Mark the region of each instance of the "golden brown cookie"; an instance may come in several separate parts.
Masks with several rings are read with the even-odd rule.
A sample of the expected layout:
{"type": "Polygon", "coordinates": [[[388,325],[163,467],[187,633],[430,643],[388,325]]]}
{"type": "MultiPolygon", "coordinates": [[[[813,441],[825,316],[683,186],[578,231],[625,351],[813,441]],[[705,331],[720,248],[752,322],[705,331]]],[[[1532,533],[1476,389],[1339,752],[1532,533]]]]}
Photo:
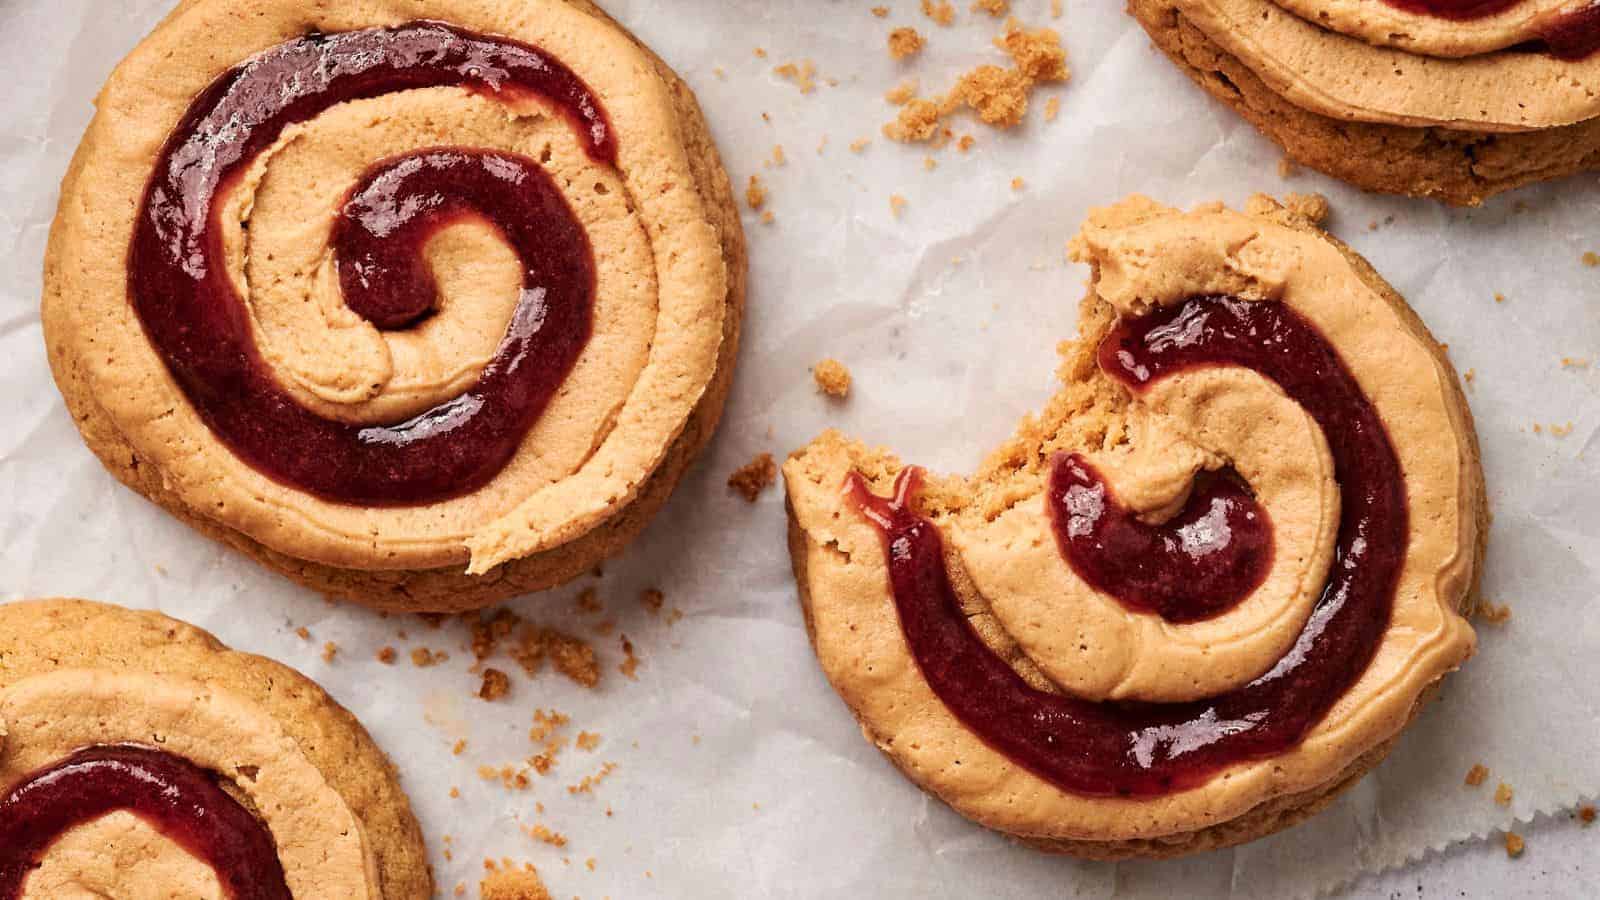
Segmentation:
{"type": "MultiPolygon", "coordinates": [[[[1235,109],[1297,162],[1369,190],[1434,198],[1454,205],[1475,205],[1494,194],[1531,183],[1600,168],[1600,54],[1570,59],[1525,47],[1537,40],[1560,4],[1552,0],[1513,0],[1498,13],[1480,19],[1452,20],[1404,10],[1383,0],[1129,0],[1128,8],[1159,48],[1202,88],[1235,109]]],[[[1600,18],[1585,25],[1600,41],[1600,18]]]]}
{"type": "Polygon", "coordinates": [[[46,259],[43,316],[52,370],[87,444],[119,479],[203,532],[320,592],[394,610],[457,611],[562,583],[620,552],[654,515],[715,429],[732,379],[745,291],[744,240],[730,186],[692,92],[657,58],[586,0],[397,0],[355,5],[273,0],[242,18],[230,2],[187,0],[114,72],[67,176],[46,259]]]}
{"type": "Polygon", "coordinates": [[[11,896],[8,879],[21,871],[21,897],[80,895],[218,897],[330,896],[417,900],[433,895],[423,838],[393,766],[356,719],[309,679],[271,660],[229,650],[208,633],[165,616],[81,600],[53,599],[0,605],[0,835],[0,895],[11,896]],[[212,856],[224,836],[249,852],[212,856]],[[66,827],[48,829],[38,824],[53,813],[63,816],[66,827]],[[254,891],[245,895],[227,889],[230,877],[254,891]]]}
{"type": "Polygon", "coordinates": [[[1482,560],[1488,518],[1473,422],[1448,359],[1404,301],[1361,259],[1315,226],[1327,209],[1319,198],[1253,199],[1243,214],[1213,204],[1185,214],[1137,197],[1092,213],[1071,250],[1094,270],[1076,341],[1064,345],[1060,392],[970,477],[932,476],[832,431],[786,462],[791,554],[813,645],[825,673],[874,744],[912,780],[972,820],[1042,849],[1093,858],[1166,857],[1231,845],[1272,833],[1312,815],[1380,761],[1438,682],[1471,655],[1476,640],[1466,618],[1482,560]]]}

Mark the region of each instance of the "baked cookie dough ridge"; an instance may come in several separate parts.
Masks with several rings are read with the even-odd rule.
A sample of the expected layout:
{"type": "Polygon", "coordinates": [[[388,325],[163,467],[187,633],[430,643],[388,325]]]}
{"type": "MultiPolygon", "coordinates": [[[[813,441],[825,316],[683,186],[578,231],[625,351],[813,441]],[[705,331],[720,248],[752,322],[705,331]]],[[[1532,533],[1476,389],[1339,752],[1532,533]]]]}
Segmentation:
{"type": "Polygon", "coordinates": [[[1279,8],[1270,0],[1172,0],[1174,8],[1212,41],[1251,68],[1272,89],[1301,108],[1336,119],[1417,127],[1433,126],[1483,132],[1522,132],[1569,125],[1600,116],[1600,54],[1581,61],[1564,61],[1544,54],[1507,51],[1456,59],[1423,56],[1388,47],[1379,47],[1323,28],[1279,8]]]}
{"type": "MultiPolygon", "coordinates": [[[[491,592],[496,598],[557,583],[617,552],[661,503],[720,415],[735,354],[744,287],[744,252],[732,195],[691,94],[673,74],[589,4],[528,4],[470,0],[452,23],[530,41],[565,59],[578,54],[556,43],[605,40],[607,72],[623,79],[619,86],[581,72],[607,104],[622,135],[622,164],[638,209],[660,213],[649,235],[662,287],[662,308],[648,362],[629,399],[656,398],[654,403],[631,402],[611,414],[610,432],[572,477],[532,495],[517,509],[473,534],[476,573],[503,561],[520,570],[491,592]],[[653,154],[635,145],[624,106],[650,125],[637,133],[666,136],[671,152],[653,154]],[[531,36],[518,30],[536,26],[547,31],[531,36]],[[518,14],[495,16],[512,6],[518,14]]],[[[92,448],[122,480],[210,532],[279,568],[296,567],[302,581],[339,594],[392,591],[397,584],[439,580],[470,558],[464,541],[442,549],[430,543],[426,530],[411,538],[373,527],[322,533],[301,512],[254,501],[283,490],[250,472],[239,474],[245,503],[214,502],[215,494],[242,489],[226,477],[197,482],[182,480],[163,456],[183,462],[219,448],[190,445],[171,419],[202,429],[185,402],[164,409],[130,409],[121,399],[142,387],[171,398],[175,388],[146,345],[120,357],[77,359],[59,339],[50,342],[52,368],[92,448]],[[130,355],[147,364],[142,373],[117,372],[130,355]],[[377,585],[358,586],[363,570],[373,570],[377,585]],[[183,514],[197,500],[203,513],[183,514]],[[271,514],[250,515],[252,503],[271,514]]],[[[66,231],[87,228],[94,197],[63,208],[51,237],[44,316],[54,334],[85,328],[107,332],[139,327],[125,308],[106,315],[86,313],[68,300],[60,278],[95,265],[64,240],[66,231]]],[[[101,145],[121,129],[113,107],[136,90],[163,90],[187,102],[184,86],[126,84],[130,77],[114,78],[101,97],[101,112],[68,172],[63,191],[76,197],[101,145]]],[[[340,19],[341,11],[324,9],[328,26],[368,27],[414,20],[430,14],[425,2],[375,4],[388,18],[340,19]]],[[[168,19],[180,28],[227,27],[229,18],[202,0],[194,0],[168,19]]],[[[253,51],[298,34],[305,22],[255,39],[253,51]]],[[[154,38],[129,61],[162,55],[163,42],[154,38]]],[[[377,600],[394,608],[417,608],[412,595],[377,600]]],[[[423,603],[453,607],[482,599],[458,600],[439,590],[442,599],[423,603]]],[[[217,71],[239,62],[240,54],[212,62],[217,71]]],[[[164,133],[142,145],[151,155],[164,133]]]]}
{"type": "MultiPolygon", "coordinates": [[[[384,900],[424,900],[432,895],[432,878],[420,828],[391,763],[359,722],[316,684],[294,670],[266,658],[230,650],[205,631],[160,614],[74,599],[23,600],[0,605],[0,702],[9,708],[23,694],[61,694],[90,714],[100,709],[90,722],[62,703],[39,720],[47,731],[60,734],[107,716],[114,721],[135,706],[160,711],[156,698],[194,696],[231,723],[260,728],[260,739],[244,734],[245,745],[280,746],[290,754],[288,771],[302,784],[315,780],[335,792],[348,816],[352,814],[384,900]],[[96,699],[131,697],[143,686],[154,691],[127,704],[96,705],[96,699]],[[74,684],[91,688],[89,692],[70,690],[74,684]]],[[[198,759],[197,763],[223,773],[225,785],[267,820],[306,818],[307,809],[275,808],[266,779],[275,770],[264,764],[256,786],[224,765],[237,748],[215,743],[218,760],[198,759]]],[[[214,742],[208,734],[192,736],[169,729],[167,748],[181,756],[192,750],[203,755],[214,742]]],[[[27,749],[22,742],[0,743],[0,772],[9,769],[27,749]]],[[[182,714],[173,721],[181,725],[191,718],[182,714]]],[[[285,854],[302,850],[279,844],[285,854]]]]}
{"type": "MultiPolygon", "coordinates": [[[[1453,428],[1463,429],[1450,486],[1459,487],[1458,550],[1441,558],[1436,573],[1404,573],[1402,582],[1418,582],[1432,597],[1411,602],[1446,637],[1422,641],[1412,653],[1409,671],[1383,673],[1406,665],[1379,653],[1372,667],[1299,748],[1275,759],[1232,767],[1197,789],[1146,802],[1070,796],[1013,765],[950,720],[905,651],[887,589],[878,537],[838,499],[837,484],[851,468],[861,471],[882,495],[902,465],[893,456],[828,432],[785,465],[791,504],[791,549],[813,642],[825,672],[873,741],[915,781],[979,823],[1061,852],[1098,857],[1173,855],[1249,840],[1309,816],[1378,761],[1436,683],[1471,652],[1471,631],[1455,614],[1470,608],[1488,519],[1469,416],[1447,360],[1401,299],[1355,256],[1296,216],[1256,205],[1254,218],[1327,247],[1381,310],[1390,310],[1403,334],[1438,369],[1434,395],[1453,428]],[[1377,692],[1389,702],[1354,704],[1348,698],[1377,692]]],[[[971,513],[996,470],[1042,467],[1049,459],[1039,439],[1057,424],[1079,429],[1077,439],[1087,439],[1117,407],[1093,388],[1072,380],[1094,365],[1092,350],[1113,320],[1107,305],[1092,291],[1084,306],[1080,340],[1066,352],[1065,387],[1039,421],[1029,421],[972,479],[930,478],[920,508],[945,530],[951,518],[971,513]],[[1083,429],[1076,420],[1093,419],[1096,424],[1083,429]]],[[[1040,676],[998,627],[947,541],[950,576],[978,634],[1038,688],[1040,676]]],[[[1199,226],[1220,212],[1212,209],[1185,216],[1199,226]]],[[[1098,438],[1116,440],[1114,415],[1098,438]]]]}

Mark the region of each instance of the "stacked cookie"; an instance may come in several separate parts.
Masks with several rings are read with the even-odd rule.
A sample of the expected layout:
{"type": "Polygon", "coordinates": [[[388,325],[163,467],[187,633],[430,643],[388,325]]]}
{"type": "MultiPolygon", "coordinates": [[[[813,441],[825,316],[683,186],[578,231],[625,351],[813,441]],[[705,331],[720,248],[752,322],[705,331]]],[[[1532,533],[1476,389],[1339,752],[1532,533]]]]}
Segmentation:
{"type": "Polygon", "coordinates": [[[1600,13],[1600,7],[1563,0],[1130,0],[1129,9],[1163,51],[1206,91],[1229,104],[1284,149],[1293,160],[1370,190],[1434,198],[1453,204],[1477,204],[1490,195],[1528,183],[1600,168],[1600,13]]]}

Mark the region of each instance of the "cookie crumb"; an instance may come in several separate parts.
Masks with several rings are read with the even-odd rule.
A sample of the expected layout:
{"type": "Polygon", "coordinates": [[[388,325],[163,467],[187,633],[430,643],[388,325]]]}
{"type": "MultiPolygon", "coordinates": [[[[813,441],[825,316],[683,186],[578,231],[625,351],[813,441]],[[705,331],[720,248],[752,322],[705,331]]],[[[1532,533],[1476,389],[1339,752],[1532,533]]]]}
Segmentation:
{"type": "Polygon", "coordinates": [[[1505,848],[1508,857],[1515,859],[1522,855],[1526,846],[1524,838],[1515,832],[1506,832],[1504,839],[1505,848]]]}
{"type": "Polygon", "coordinates": [[[617,769],[617,764],[608,761],[603,763],[601,769],[593,775],[585,776],[578,784],[567,786],[568,794],[576,795],[593,793],[594,789],[617,769]]]}
{"type": "Polygon", "coordinates": [[[892,30],[889,34],[887,40],[888,51],[891,57],[896,60],[903,60],[919,53],[925,45],[925,40],[921,34],[911,27],[899,27],[892,30]]]}
{"type": "Polygon", "coordinates": [[[781,144],[775,144],[772,149],[770,159],[770,165],[775,168],[785,166],[787,161],[785,152],[781,144]]]}
{"type": "Polygon", "coordinates": [[[454,744],[451,751],[453,756],[460,756],[466,749],[469,743],[464,739],[458,739],[454,744]]]}
{"type": "Polygon", "coordinates": [[[601,735],[585,731],[580,731],[574,742],[576,747],[581,750],[588,752],[592,751],[598,747],[601,741],[601,735]]]}
{"type": "Polygon", "coordinates": [[[575,605],[580,612],[588,614],[603,612],[603,606],[599,600],[597,590],[593,587],[586,587],[576,596],[575,605]]]}
{"type": "Polygon", "coordinates": [[[1044,110],[1044,117],[1046,121],[1054,121],[1057,117],[1060,110],[1061,102],[1059,97],[1051,97],[1047,99],[1044,110]]]}
{"type": "Polygon", "coordinates": [[[907,203],[906,199],[901,195],[895,194],[890,196],[889,201],[891,212],[896,219],[900,217],[907,203]]]}
{"type": "Polygon", "coordinates": [[[764,225],[772,225],[775,221],[775,215],[770,211],[766,211],[762,213],[760,221],[764,225]]]}
{"type": "Polygon", "coordinates": [[[845,365],[835,359],[829,358],[816,363],[812,372],[815,384],[826,395],[841,399],[847,397],[852,387],[852,375],[845,365]]]}
{"type": "Polygon", "coordinates": [[[1284,206],[1290,211],[1314,224],[1320,224],[1326,221],[1330,213],[1330,205],[1325,196],[1319,193],[1289,193],[1284,200],[1284,206]]]}
{"type": "Polygon", "coordinates": [[[544,631],[544,640],[548,654],[555,669],[570,680],[584,687],[594,688],[600,680],[600,672],[595,652],[591,646],[582,640],[552,629],[544,631]]]}
{"type": "Polygon", "coordinates": [[[655,615],[659,614],[664,604],[664,596],[663,592],[655,588],[650,588],[645,590],[641,593],[640,600],[650,614],[655,615]]]}
{"type": "Polygon", "coordinates": [[[1512,611],[1509,605],[1495,603],[1481,599],[1477,606],[1477,617],[1487,623],[1495,625],[1501,625],[1510,621],[1512,617],[1512,611]]]}
{"type": "Polygon", "coordinates": [[[1464,783],[1469,786],[1481,786],[1485,781],[1489,773],[1489,769],[1480,763],[1473,765],[1465,776],[1464,783]]]}
{"type": "Polygon", "coordinates": [[[885,100],[893,105],[901,106],[915,99],[919,85],[915,79],[905,79],[895,85],[885,93],[885,100]]]}
{"type": "Polygon", "coordinates": [[[1280,177],[1286,179],[1295,176],[1298,172],[1298,165],[1292,160],[1286,156],[1279,159],[1277,170],[1280,177]]]}
{"type": "Polygon", "coordinates": [[[561,848],[567,845],[568,841],[565,835],[554,831],[541,824],[535,824],[526,828],[527,834],[534,839],[554,847],[561,848]]]}
{"type": "Polygon", "coordinates": [[[624,662],[619,665],[619,672],[631,680],[637,680],[637,669],[641,662],[635,654],[633,643],[623,634],[620,638],[621,646],[625,656],[624,662]]]}
{"type": "Polygon", "coordinates": [[[1577,816],[1580,822],[1586,826],[1592,824],[1596,818],[1596,807],[1590,803],[1577,808],[1577,816]]]}
{"type": "MultiPolygon", "coordinates": [[[[487,875],[479,884],[481,900],[551,900],[551,896],[534,867],[527,863],[522,869],[498,868],[490,861],[486,861],[487,875]]],[[[461,893],[459,884],[457,894],[461,893]]]]}
{"type": "Polygon", "coordinates": [[[879,18],[886,18],[889,14],[890,10],[884,6],[875,6],[870,9],[871,14],[879,18]]]}
{"type": "Polygon", "coordinates": [[[972,12],[983,12],[995,18],[999,18],[1005,15],[1009,10],[1009,0],[974,0],[970,8],[972,12]]]}
{"type": "Polygon", "coordinates": [[[855,153],[861,153],[871,144],[870,139],[863,138],[859,138],[849,143],[849,149],[855,153]]]}
{"type": "Polygon", "coordinates": [[[441,660],[430,649],[423,647],[417,647],[412,650],[410,654],[411,661],[415,667],[424,668],[431,667],[441,660]]]}
{"type": "Polygon", "coordinates": [[[815,83],[816,67],[811,59],[803,59],[797,63],[791,62],[781,64],[773,69],[774,73],[783,79],[795,84],[802,94],[808,95],[815,90],[815,83]]]}
{"type": "Polygon", "coordinates": [[[749,502],[754,503],[765,489],[776,481],[777,467],[770,453],[762,453],[747,464],[734,472],[728,479],[728,486],[745,498],[749,502]]]}
{"type": "Polygon", "coordinates": [[[954,7],[946,0],[921,0],[921,10],[925,16],[941,26],[947,27],[954,23],[955,13],[954,7]]]}
{"type": "Polygon", "coordinates": [[[1010,184],[1012,191],[1020,191],[1024,189],[1026,185],[1025,180],[1021,177],[1014,177],[1010,184]]]}
{"type": "Polygon", "coordinates": [[[398,654],[394,647],[390,646],[385,646],[378,651],[376,655],[376,660],[385,665],[394,665],[398,654]]]}
{"type": "Polygon", "coordinates": [[[1514,791],[1508,784],[1501,782],[1497,787],[1493,798],[1496,805],[1504,807],[1510,805],[1514,795],[1514,791]]]}
{"type": "Polygon", "coordinates": [[[312,638],[310,631],[305,627],[302,626],[297,628],[295,633],[301,640],[309,642],[312,638]]]}
{"type": "Polygon", "coordinates": [[[483,671],[481,686],[477,694],[479,698],[491,702],[505,697],[510,691],[510,679],[503,671],[492,668],[488,668],[483,671]]]}
{"type": "Polygon", "coordinates": [[[322,650],[321,656],[325,663],[332,663],[337,655],[339,650],[338,644],[330,641],[325,643],[322,650]]]}
{"type": "Polygon", "coordinates": [[[1581,260],[1583,265],[1587,267],[1600,267],[1600,255],[1592,251],[1587,251],[1582,254],[1581,260]]]}
{"type": "Polygon", "coordinates": [[[746,202],[751,210],[760,210],[766,201],[767,192],[757,175],[751,175],[745,193],[746,202]]]}

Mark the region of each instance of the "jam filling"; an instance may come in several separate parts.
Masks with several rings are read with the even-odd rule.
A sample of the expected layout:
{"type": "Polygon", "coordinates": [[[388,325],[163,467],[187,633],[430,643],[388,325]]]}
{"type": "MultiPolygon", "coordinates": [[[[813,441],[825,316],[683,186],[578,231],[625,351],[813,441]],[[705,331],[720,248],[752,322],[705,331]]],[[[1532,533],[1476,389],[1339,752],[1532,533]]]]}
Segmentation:
{"type": "Polygon", "coordinates": [[[87,748],[25,780],[0,800],[0,900],[17,900],[23,896],[26,881],[52,843],[72,828],[116,811],[130,811],[212,868],[228,897],[234,900],[290,900],[291,896],[272,836],[264,824],[218,786],[211,774],[180,758],[157,750],[127,745],[87,748]]]}
{"type": "Polygon", "coordinates": [[[1265,580],[1272,562],[1272,531],[1267,513],[1238,479],[1204,473],[1179,514],[1159,525],[1146,524],[1120,502],[1096,469],[1081,456],[1072,453],[1055,460],[1046,501],[1060,552],[1087,583],[1132,609],[1156,614],[1168,622],[1185,623],[1209,619],[1237,605],[1265,580]]]}
{"type": "Polygon", "coordinates": [[[907,646],[933,692],[962,724],[998,752],[1064,791],[1092,796],[1157,796],[1198,786],[1228,765],[1275,756],[1295,746],[1365,671],[1386,631],[1408,538],[1408,516],[1401,467],[1377,412],[1333,349],[1312,325],[1281,304],[1205,296],[1118,324],[1099,349],[1101,367],[1134,390],[1191,367],[1225,365],[1250,367],[1274,381],[1315,419],[1328,441],[1342,498],[1342,515],[1329,579],[1295,645],[1269,671],[1238,689],[1204,700],[1184,703],[1098,702],[1034,689],[984,643],[969,623],[946,572],[942,538],[936,525],[911,508],[921,473],[912,467],[901,474],[893,498],[873,496],[861,475],[852,473],[846,485],[854,502],[879,532],[886,552],[891,591],[907,646]]]}
{"type": "MultiPolygon", "coordinates": [[[[1574,61],[1585,59],[1600,50],[1600,0],[1596,0],[1585,6],[1553,11],[1536,18],[1532,27],[1537,39],[1521,49],[1542,52],[1561,60],[1574,61]]],[[[1455,21],[1468,21],[1497,15],[1519,5],[1524,0],[1384,0],[1390,5],[1403,11],[1455,21]]]]}
{"type": "Polygon", "coordinates": [[[332,243],[347,304],[380,328],[405,328],[426,316],[437,303],[434,282],[420,251],[433,232],[467,215],[497,226],[523,265],[523,287],[507,333],[479,382],[471,390],[406,422],[368,428],[325,419],[304,408],[278,385],[254,342],[249,314],[225,269],[219,199],[287,126],[312,118],[336,104],[419,87],[460,86],[512,100],[537,94],[572,121],[590,158],[609,165],[617,159],[614,135],[598,101],[574,73],[533,47],[426,22],[396,27],[299,38],[266,51],[220,78],[195,100],[159,155],[136,225],[128,262],[130,299],[147,337],[188,400],[212,432],[237,456],[272,479],[331,501],[365,505],[419,505],[471,492],[502,470],[567,375],[591,335],[595,269],[589,238],[551,177],[534,161],[512,154],[440,148],[380,163],[366,174],[336,218],[332,243]]]}

